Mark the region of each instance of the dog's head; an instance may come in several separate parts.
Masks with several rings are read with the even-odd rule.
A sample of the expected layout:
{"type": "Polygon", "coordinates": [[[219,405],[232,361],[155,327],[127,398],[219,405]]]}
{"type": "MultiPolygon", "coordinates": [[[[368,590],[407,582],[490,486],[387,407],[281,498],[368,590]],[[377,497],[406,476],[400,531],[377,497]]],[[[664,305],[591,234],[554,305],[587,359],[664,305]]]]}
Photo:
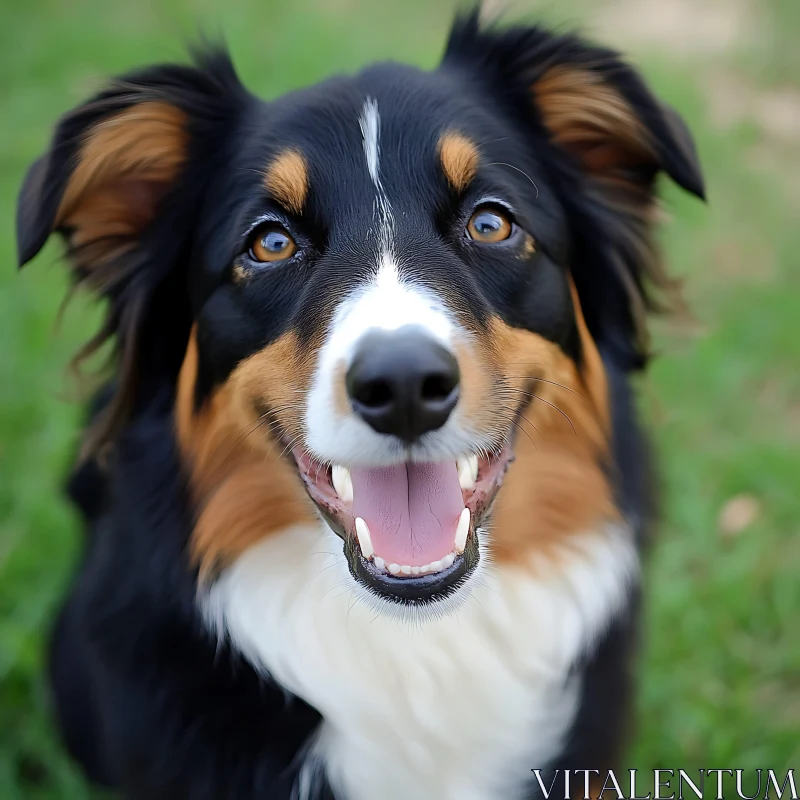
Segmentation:
{"type": "Polygon", "coordinates": [[[194,67],[161,66],[128,75],[61,120],[49,153],[31,168],[21,194],[18,225],[20,261],[31,260],[54,230],[63,235],[76,275],[108,300],[108,317],[98,340],[114,335],[119,359],[115,398],[107,410],[102,435],[108,440],[165,385],[174,387],[176,433],[190,479],[197,517],[191,546],[202,574],[209,577],[259,540],[321,515],[341,539],[353,578],[387,600],[417,604],[457,593],[486,554],[512,561],[617,514],[607,466],[610,423],[603,355],[622,369],[637,369],[647,357],[642,317],[651,300],[647,289],[666,285],[651,236],[656,176],[663,171],[684,188],[702,196],[702,180],[691,140],[678,115],[655,100],[639,77],[612,52],[532,27],[481,31],[474,16],[457,22],[441,67],[429,73],[397,65],[382,65],[265,103],[242,89],[225,55],[204,55],[194,67]]]}

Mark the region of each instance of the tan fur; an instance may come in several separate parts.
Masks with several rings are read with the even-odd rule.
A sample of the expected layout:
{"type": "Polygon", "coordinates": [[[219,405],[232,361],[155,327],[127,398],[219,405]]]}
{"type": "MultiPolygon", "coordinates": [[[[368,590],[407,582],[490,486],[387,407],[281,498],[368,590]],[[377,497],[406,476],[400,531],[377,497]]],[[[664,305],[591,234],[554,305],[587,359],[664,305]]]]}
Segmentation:
{"type": "Polygon", "coordinates": [[[295,214],[301,214],[308,192],[308,169],[306,161],[303,155],[295,149],[286,149],[267,167],[265,174],[265,186],[272,196],[276,200],[288,210],[295,214]]]}
{"type": "Polygon", "coordinates": [[[138,104],[99,122],[90,129],[78,156],[77,165],[67,185],[55,219],[55,227],[74,228],[73,247],[95,242],[93,257],[81,257],[81,263],[90,267],[102,257],[103,239],[131,239],[156,215],[158,202],[166,189],[175,178],[185,159],[188,140],[185,114],[175,107],[164,103],[152,101],[138,104]]]}
{"type": "Polygon", "coordinates": [[[496,399],[498,388],[502,386],[503,378],[497,364],[491,337],[486,333],[465,339],[458,339],[452,344],[459,366],[460,373],[459,392],[459,402],[457,408],[458,422],[469,430],[488,436],[500,447],[505,441],[512,425],[513,415],[511,403],[503,403],[499,411],[496,399]]]}
{"type": "Polygon", "coordinates": [[[270,534],[276,534],[295,524],[313,524],[316,518],[308,499],[299,484],[299,480],[289,465],[279,461],[278,449],[273,448],[277,454],[257,463],[243,464],[228,476],[209,500],[199,516],[193,533],[191,545],[193,558],[200,567],[201,578],[211,575],[214,570],[229,564],[240,554],[270,534]]]}
{"type": "Polygon", "coordinates": [[[333,395],[335,413],[341,417],[345,417],[352,412],[352,407],[346,384],[346,364],[344,360],[341,360],[334,369],[332,378],[334,391],[334,397],[333,395]]]}
{"type": "Polygon", "coordinates": [[[555,141],[578,158],[590,172],[607,174],[617,168],[639,164],[654,163],[657,159],[649,134],[620,94],[603,82],[600,76],[587,69],[559,66],[548,71],[532,88],[545,124],[552,133],[555,141]]]}
{"type": "Polygon", "coordinates": [[[237,263],[238,264],[234,264],[232,271],[232,278],[234,283],[241,284],[246,282],[250,276],[250,274],[242,265],[237,263]]]}
{"type": "Polygon", "coordinates": [[[295,335],[290,333],[242,362],[199,411],[194,410],[194,389],[197,371],[196,331],[192,331],[180,377],[176,409],[176,425],[180,446],[189,467],[192,488],[198,513],[191,543],[192,555],[203,576],[228,563],[255,542],[292,524],[313,522],[315,515],[294,468],[285,458],[286,443],[276,438],[267,418],[260,418],[256,408],[262,406],[271,409],[277,422],[291,441],[300,433],[303,400],[312,366],[308,350],[299,348],[295,335]]]}
{"type": "Polygon", "coordinates": [[[494,558],[500,563],[524,561],[533,550],[550,549],[563,544],[570,535],[596,527],[598,523],[618,516],[603,465],[607,450],[608,410],[605,377],[599,357],[576,305],[582,343],[588,356],[584,373],[554,344],[531,332],[513,328],[498,320],[492,321],[491,332],[498,372],[508,377],[499,393],[509,417],[522,402],[530,401],[516,429],[515,460],[508,472],[497,500],[492,528],[494,558]],[[525,395],[529,391],[536,396],[530,399],[525,395]]]}
{"type": "MultiPolygon", "coordinates": [[[[135,245],[138,237],[157,215],[162,198],[176,179],[185,160],[188,145],[187,118],[181,110],[164,102],[150,101],[137,104],[95,123],[85,133],[52,226],[66,235],[70,259],[76,268],[80,284],[102,295],[128,279],[135,262],[124,257],[135,245]]],[[[93,422],[84,439],[82,455],[98,454],[108,447],[127,416],[135,389],[136,333],[145,310],[135,298],[127,306],[124,318],[116,321],[110,309],[100,329],[78,352],[71,362],[71,370],[82,377],[84,363],[93,357],[116,334],[120,337],[116,395],[93,422]]]]}
{"type": "Polygon", "coordinates": [[[526,233],[523,245],[521,257],[526,260],[531,258],[536,251],[536,246],[533,237],[526,233]]]}
{"type": "Polygon", "coordinates": [[[443,134],[439,141],[438,147],[442,168],[449,183],[458,192],[464,191],[475,176],[479,162],[479,153],[476,145],[468,138],[460,133],[451,131],[443,134]]]}
{"type": "Polygon", "coordinates": [[[649,181],[661,164],[650,135],[627,102],[617,91],[604,82],[599,74],[585,68],[559,66],[551,69],[532,86],[532,93],[554,141],[579,161],[593,180],[588,189],[614,213],[610,217],[613,233],[633,261],[639,264],[645,280],[641,284],[634,280],[626,264],[620,263],[616,274],[624,281],[636,326],[639,347],[644,353],[648,350],[649,336],[646,324],[646,312],[651,309],[684,311],[679,282],[667,275],[653,232],[658,212],[649,181]],[[654,300],[649,288],[657,290],[658,301],[654,300]]]}

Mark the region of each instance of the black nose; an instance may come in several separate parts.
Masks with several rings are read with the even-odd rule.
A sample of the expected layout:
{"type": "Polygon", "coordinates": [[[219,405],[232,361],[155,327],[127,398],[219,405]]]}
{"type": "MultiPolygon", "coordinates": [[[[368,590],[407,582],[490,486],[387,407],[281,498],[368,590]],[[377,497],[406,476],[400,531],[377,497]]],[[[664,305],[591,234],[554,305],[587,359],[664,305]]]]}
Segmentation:
{"type": "Polygon", "coordinates": [[[377,432],[394,435],[409,443],[425,433],[439,428],[444,424],[458,401],[459,371],[458,363],[452,354],[423,330],[414,326],[407,326],[391,332],[379,331],[365,335],[361,341],[346,376],[346,386],[354,410],[377,432]]]}

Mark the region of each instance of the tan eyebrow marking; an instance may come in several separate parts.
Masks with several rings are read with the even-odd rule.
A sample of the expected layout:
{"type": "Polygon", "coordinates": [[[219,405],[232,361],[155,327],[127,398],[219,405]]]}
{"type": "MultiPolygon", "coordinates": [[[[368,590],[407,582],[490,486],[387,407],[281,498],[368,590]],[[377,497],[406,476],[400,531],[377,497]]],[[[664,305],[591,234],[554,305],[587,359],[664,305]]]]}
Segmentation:
{"type": "Polygon", "coordinates": [[[308,166],[304,157],[297,149],[287,149],[275,158],[267,168],[264,175],[264,182],[267,189],[274,198],[289,211],[296,214],[301,214],[308,192],[308,166]]]}
{"type": "Polygon", "coordinates": [[[439,154],[443,170],[448,181],[456,191],[463,191],[474,177],[479,163],[479,153],[476,145],[463,134],[449,130],[440,137],[438,145],[439,154]]]}

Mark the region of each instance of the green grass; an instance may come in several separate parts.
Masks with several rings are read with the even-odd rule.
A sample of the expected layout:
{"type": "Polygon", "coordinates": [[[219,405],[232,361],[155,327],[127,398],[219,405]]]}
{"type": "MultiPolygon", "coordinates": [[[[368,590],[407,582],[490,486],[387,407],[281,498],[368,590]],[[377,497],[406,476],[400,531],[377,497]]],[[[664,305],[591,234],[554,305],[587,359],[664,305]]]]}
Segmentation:
{"type": "MultiPolygon", "coordinates": [[[[644,769],[671,767],[797,768],[800,764],[800,434],[800,192],[800,139],[773,141],[756,113],[722,126],[715,118],[704,78],[719,72],[763,94],[800,81],[800,16],[796,0],[771,0],[752,5],[760,34],[728,52],[688,56],[668,46],[650,47],[637,59],[658,91],[686,115],[697,137],[710,188],[707,208],[667,188],[666,205],[672,218],[662,235],[676,273],[683,275],[694,316],[692,323],[660,322],[654,326],[661,356],[641,384],[644,410],[656,435],[664,486],[664,522],[649,565],[644,652],[641,667],[639,725],[629,764],[644,769]],[[718,522],[721,506],[737,495],[749,495],[759,503],[755,520],[736,535],[722,536],[718,522]]],[[[4,798],[87,798],[92,795],[61,752],[49,722],[43,670],[43,636],[72,569],[80,542],[76,520],[60,498],[60,484],[75,445],[80,409],[65,399],[64,364],[97,316],[85,302],[73,306],[58,331],[53,326],[66,283],[53,245],[20,275],[16,273],[12,222],[16,192],[28,163],[43,150],[55,117],[83,99],[108,74],[150,61],[182,58],[183,43],[201,29],[224,32],[245,82],[267,96],[386,56],[432,66],[440,51],[450,11],[440,4],[434,12],[421,0],[380,4],[357,0],[144,2],[0,0],[0,80],[3,123],[0,133],[0,327],[0,796],[4,798]]],[[[581,22],[589,0],[573,1],[548,15],[581,22]]]]}

